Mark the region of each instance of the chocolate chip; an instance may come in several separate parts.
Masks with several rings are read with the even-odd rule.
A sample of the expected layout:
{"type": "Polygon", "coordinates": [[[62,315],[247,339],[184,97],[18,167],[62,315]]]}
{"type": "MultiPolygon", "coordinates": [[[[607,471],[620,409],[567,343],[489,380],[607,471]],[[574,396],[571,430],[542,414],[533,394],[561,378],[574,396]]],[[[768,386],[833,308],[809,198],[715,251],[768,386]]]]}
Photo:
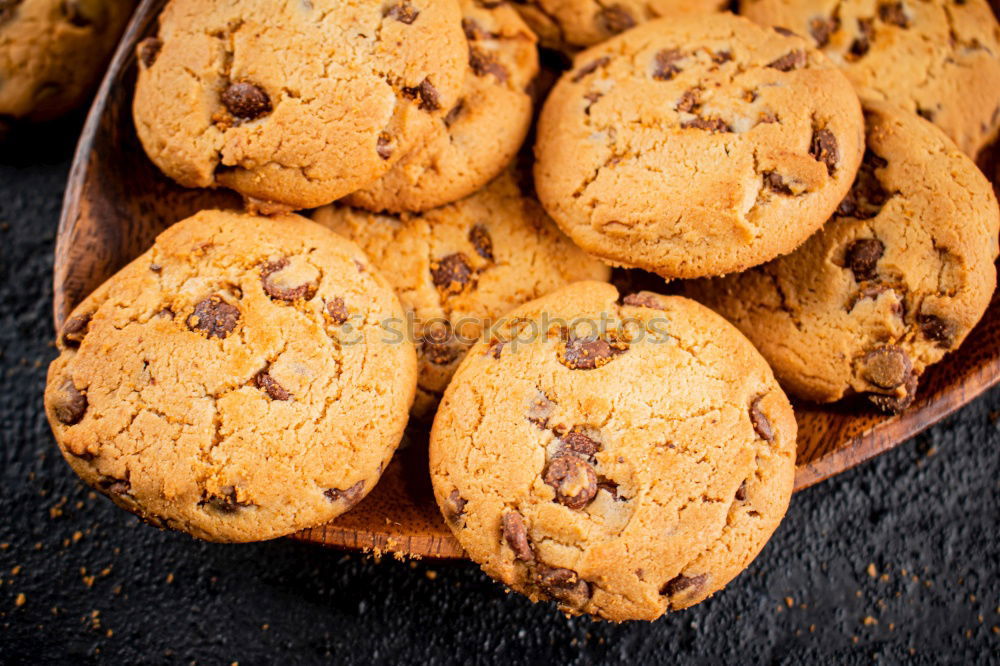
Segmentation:
{"type": "Polygon", "coordinates": [[[560,455],[553,458],[549,463],[543,477],[544,481],[555,490],[555,500],[569,508],[578,510],[583,508],[592,501],[597,491],[597,476],[592,466],[586,461],[575,455],[560,455]]]}
{"type": "Polygon", "coordinates": [[[545,429],[552,414],[555,408],[555,403],[548,398],[545,394],[539,391],[536,397],[530,404],[528,409],[527,418],[531,423],[540,428],[545,429]]]}
{"type": "Polygon", "coordinates": [[[727,133],[732,132],[732,128],[722,120],[717,118],[704,118],[699,116],[681,123],[681,127],[685,129],[700,129],[707,130],[714,133],[719,132],[727,133]]]}
{"type": "MultiPolygon", "coordinates": [[[[894,293],[894,290],[883,285],[875,284],[865,284],[857,293],[853,298],[847,309],[849,313],[861,302],[867,299],[876,300],[884,293],[894,293]]],[[[904,313],[904,305],[901,299],[897,296],[897,302],[893,304],[892,310],[894,314],[901,317],[904,313]]]]}
{"type": "Polygon", "coordinates": [[[794,37],[798,35],[795,32],[783,26],[773,26],[773,30],[779,34],[785,36],[789,36],[794,37]]]}
{"type": "Polygon", "coordinates": [[[494,261],[493,246],[492,239],[488,231],[485,226],[481,224],[476,224],[470,230],[468,236],[470,242],[479,256],[489,261],[494,261]]]}
{"type": "Polygon", "coordinates": [[[270,97],[263,89],[252,83],[245,81],[231,83],[221,95],[221,101],[226,108],[234,117],[244,120],[252,120],[272,112],[272,107],[270,97]]]}
{"type": "Polygon", "coordinates": [[[462,19],[461,24],[466,38],[471,41],[479,41],[497,37],[484,29],[480,23],[473,19],[467,17],[462,19]]]}
{"type": "Polygon", "coordinates": [[[586,370],[598,368],[603,366],[628,349],[628,343],[613,338],[609,341],[602,338],[586,337],[570,337],[565,343],[559,354],[559,361],[568,368],[586,370]]]}
{"type": "Polygon", "coordinates": [[[885,2],[878,5],[878,14],[881,21],[890,24],[904,28],[908,28],[910,24],[909,18],[906,14],[902,2],[885,2]]]}
{"type": "Polygon", "coordinates": [[[365,482],[361,480],[345,490],[334,488],[328,489],[323,492],[325,497],[332,502],[343,502],[349,507],[354,506],[361,498],[364,488],[365,482]]]}
{"type": "Polygon", "coordinates": [[[727,51],[719,51],[711,54],[711,60],[716,64],[723,64],[732,60],[733,58],[731,52],[727,51]]]}
{"type": "Polygon", "coordinates": [[[577,83],[587,76],[595,72],[599,68],[604,66],[610,61],[610,57],[605,56],[595,60],[580,68],[574,75],[571,80],[573,83],[577,83]]]}
{"type": "Polygon", "coordinates": [[[911,405],[915,398],[917,389],[918,381],[916,373],[910,373],[905,382],[903,395],[897,394],[869,393],[867,395],[869,401],[882,411],[891,414],[897,414],[901,412],[911,405]]]}
{"type": "Polygon", "coordinates": [[[757,396],[751,403],[749,410],[749,415],[752,426],[757,435],[762,439],[769,442],[774,442],[774,432],[769,420],[760,408],[760,404],[764,396],[757,396]]]}
{"type": "Polygon", "coordinates": [[[88,401],[85,395],[77,390],[71,379],[66,379],[54,396],[52,407],[54,415],[58,421],[65,425],[75,425],[83,419],[88,406],[88,401]]]}
{"type": "Polygon", "coordinates": [[[918,115],[931,122],[934,122],[935,114],[933,110],[925,108],[918,107],[916,111],[918,115]]]}
{"type": "Polygon", "coordinates": [[[87,313],[69,318],[64,325],[62,331],[62,343],[68,347],[78,347],[83,340],[87,333],[90,321],[92,317],[92,313],[87,313]]]}
{"type": "Polygon", "coordinates": [[[616,501],[625,501],[625,499],[619,495],[619,487],[616,482],[606,479],[600,479],[597,485],[598,492],[602,490],[606,492],[616,501]]]}
{"type": "Polygon", "coordinates": [[[251,503],[240,502],[237,498],[237,493],[234,486],[226,486],[220,489],[220,494],[213,494],[205,493],[199,502],[199,506],[205,506],[225,514],[232,514],[246,507],[252,506],[251,503]]]}
{"type": "Polygon", "coordinates": [[[503,83],[507,81],[509,76],[505,67],[497,61],[495,57],[475,47],[470,46],[469,57],[469,65],[474,74],[478,76],[485,76],[491,73],[499,82],[503,83]]]}
{"type": "Polygon", "coordinates": [[[386,18],[392,19],[408,25],[413,24],[420,14],[419,10],[415,8],[408,2],[398,2],[386,9],[383,15],[386,18]]]}
{"type": "Polygon", "coordinates": [[[537,569],[535,580],[537,584],[550,598],[559,602],[564,606],[577,610],[583,609],[591,598],[592,592],[589,584],[580,578],[577,573],[568,569],[542,566],[537,569]]]}
{"type": "Polygon", "coordinates": [[[877,265],[884,253],[885,246],[880,240],[872,238],[865,238],[855,240],[849,244],[845,252],[845,264],[853,272],[856,281],[870,280],[875,278],[877,274],[877,265]]]}
{"type": "Polygon", "coordinates": [[[887,345],[868,352],[862,359],[862,373],[865,380],[882,389],[894,389],[904,384],[913,372],[911,362],[904,350],[894,345],[887,345]]]}
{"type": "Polygon", "coordinates": [[[887,161],[867,149],[851,190],[838,207],[837,214],[841,216],[847,216],[859,219],[869,219],[877,216],[889,198],[889,194],[883,187],[875,171],[887,167],[887,161]]]}
{"type": "Polygon", "coordinates": [[[827,18],[819,17],[815,17],[809,22],[810,32],[818,47],[822,48],[828,45],[832,35],[840,29],[840,19],[836,16],[832,16],[827,18]]]}
{"type": "Polygon", "coordinates": [[[450,365],[461,357],[463,350],[457,343],[449,330],[441,330],[435,329],[430,331],[422,338],[420,347],[422,355],[432,364],[442,366],[450,365]]]}
{"type": "Polygon", "coordinates": [[[377,139],[376,152],[381,159],[388,160],[394,152],[394,147],[392,144],[392,140],[391,136],[384,132],[381,132],[377,139]]]}
{"type": "Polygon", "coordinates": [[[611,35],[618,34],[636,25],[635,20],[627,10],[619,5],[613,5],[613,6],[601,8],[596,17],[597,24],[601,30],[611,35]]]}
{"type": "Polygon", "coordinates": [[[953,335],[952,327],[943,319],[936,315],[923,313],[918,315],[917,320],[918,325],[924,337],[939,343],[944,347],[951,347],[953,335]]]}
{"type": "Polygon", "coordinates": [[[173,311],[170,307],[165,307],[160,310],[154,315],[156,318],[163,319],[171,319],[171,320],[175,317],[175,313],[173,311]]]}
{"type": "Polygon", "coordinates": [[[461,497],[459,491],[455,488],[449,495],[445,502],[445,515],[449,522],[453,523],[457,523],[464,513],[465,508],[468,501],[461,497]]]}
{"type": "Polygon", "coordinates": [[[679,112],[692,113],[700,106],[700,90],[696,89],[692,89],[684,92],[681,97],[675,108],[679,112]]]}
{"type": "Polygon", "coordinates": [[[301,300],[308,301],[314,297],[317,289],[316,283],[310,280],[297,284],[288,284],[288,278],[292,277],[294,282],[298,282],[299,276],[288,270],[292,264],[288,258],[282,258],[277,260],[268,262],[262,265],[260,274],[263,289],[272,299],[290,302],[301,300]],[[287,275],[283,274],[288,271],[287,275]]]}
{"type": "Polygon", "coordinates": [[[495,360],[499,360],[501,357],[502,351],[505,345],[503,341],[496,339],[492,339],[487,348],[486,354],[493,358],[495,360]]]}
{"type": "Polygon", "coordinates": [[[0,0],[0,25],[12,19],[16,12],[17,8],[22,2],[24,0],[0,0]]]}
{"type": "Polygon", "coordinates": [[[281,401],[287,401],[291,399],[291,394],[285,389],[266,371],[262,371],[254,377],[254,382],[255,386],[266,393],[272,400],[281,401]]]}
{"type": "Polygon", "coordinates": [[[433,282],[442,292],[455,294],[461,293],[472,280],[473,270],[466,257],[463,253],[459,252],[447,256],[431,264],[431,273],[433,282]]]}
{"type": "Polygon", "coordinates": [[[575,428],[562,437],[562,445],[561,452],[572,454],[585,458],[593,460],[596,453],[601,450],[602,446],[600,442],[587,435],[579,429],[575,428]]]}
{"type": "Polygon", "coordinates": [[[830,175],[835,172],[839,159],[839,155],[838,142],[835,135],[829,129],[819,129],[814,131],[810,147],[810,153],[816,160],[825,164],[830,175]]]}
{"type": "Polygon", "coordinates": [[[126,479],[118,479],[111,477],[106,477],[98,481],[98,487],[105,492],[122,497],[131,495],[131,487],[130,482],[126,479]]]}
{"type": "Polygon", "coordinates": [[[680,50],[676,48],[660,50],[655,56],[653,75],[654,79],[663,81],[673,79],[681,70],[677,63],[685,57],[680,50]]]}
{"type": "Polygon", "coordinates": [[[139,59],[146,68],[151,67],[155,62],[162,48],[163,43],[158,37],[150,37],[141,41],[138,46],[138,55],[139,59]]]}
{"type": "Polygon", "coordinates": [[[444,117],[443,121],[446,126],[450,128],[455,122],[464,110],[464,100],[460,100],[444,117]]]}
{"type": "Polygon", "coordinates": [[[764,172],[763,177],[764,185],[769,189],[777,193],[788,195],[792,195],[793,193],[791,187],[787,184],[782,176],[774,172],[764,172]]]}
{"type": "Polygon", "coordinates": [[[330,319],[337,325],[342,325],[349,319],[349,312],[342,297],[336,297],[325,303],[325,310],[330,319]]]}
{"type": "Polygon", "coordinates": [[[203,332],[210,338],[214,337],[224,339],[235,329],[241,316],[240,310],[236,307],[227,303],[218,295],[213,295],[196,304],[192,314],[187,317],[186,323],[190,330],[203,332]]]}
{"type": "Polygon", "coordinates": [[[527,531],[523,516],[515,511],[510,511],[502,515],[502,534],[505,541],[514,553],[515,559],[530,563],[535,562],[535,555],[528,538],[527,531]]]}
{"type": "Polygon", "coordinates": [[[874,19],[857,19],[859,35],[854,39],[849,49],[849,54],[855,58],[863,57],[870,49],[871,42],[874,35],[874,19]]]}
{"type": "Polygon", "coordinates": [[[686,590],[690,590],[695,593],[703,587],[707,580],[707,574],[703,574],[691,577],[680,574],[664,584],[659,593],[665,596],[673,596],[686,590]]]}
{"type": "Polygon", "coordinates": [[[737,490],[735,494],[735,499],[741,502],[745,501],[747,496],[746,489],[746,481],[744,480],[741,484],[737,490]]]}
{"type": "Polygon", "coordinates": [[[416,87],[405,87],[401,90],[405,96],[411,99],[419,101],[418,106],[419,110],[432,111],[440,109],[440,101],[439,94],[436,89],[430,82],[428,78],[424,78],[416,87]]]}
{"type": "Polygon", "coordinates": [[[804,50],[793,50],[768,64],[767,67],[776,69],[783,72],[787,72],[804,67],[808,61],[804,50]]]}
{"type": "Polygon", "coordinates": [[[662,310],[663,308],[660,302],[657,294],[650,292],[637,292],[639,293],[630,294],[624,297],[623,304],[628,306],[641,307],[662,310]]]}

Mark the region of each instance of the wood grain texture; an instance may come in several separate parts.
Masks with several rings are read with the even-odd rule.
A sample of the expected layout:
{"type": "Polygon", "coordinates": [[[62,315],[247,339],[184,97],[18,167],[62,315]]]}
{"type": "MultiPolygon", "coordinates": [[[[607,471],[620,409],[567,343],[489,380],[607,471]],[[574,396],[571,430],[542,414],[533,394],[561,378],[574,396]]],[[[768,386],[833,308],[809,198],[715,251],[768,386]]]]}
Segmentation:
{"type": "MultiPolygon", "coordinates": [[[[225,190],[185,190],[160,174],[145,156],[135,134],[131,116],[131,100],[136,74],[135,43],[155,30],[155,19],[165,0],[144,0],[125,34],[85,124],[67,186],[57,240],[54,273],[54,315],[57,331],[71,309],[100,283],[151,245],[159,231],[204,207],[239,207],[239,198],[225,190]]],[[[904,414],[890,417],[873,412],[863,401],[831,406],[795,405],[799,427],[797,491],[852,467],[903,442],[954,411],[1000,381],[1000,302],[995,295],[987,314],[960,349],[923,376],[916,401],[904,414]]],[[[408,430],[406,445],[391,462],[378,486],[355,509],[331,523],[300,532],[293,538],[337,547],[423,557],[458,558],[464,554],[440,516],[432,497],[427,470],[427,428],[417,425],[408,430]]],[[[980,164],[996,183],[998,151],[987,151],[980,164]]]]}

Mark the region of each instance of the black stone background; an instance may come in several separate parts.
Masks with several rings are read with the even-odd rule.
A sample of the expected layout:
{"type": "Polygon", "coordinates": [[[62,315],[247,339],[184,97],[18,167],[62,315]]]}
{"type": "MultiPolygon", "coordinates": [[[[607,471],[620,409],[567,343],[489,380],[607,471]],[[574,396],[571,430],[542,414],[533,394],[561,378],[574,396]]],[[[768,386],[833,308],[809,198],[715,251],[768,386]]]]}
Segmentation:
{"type": "Polygon", "coordinates": [[[1000,510],[1000,390],[995,390],[935,428],[872,462],[795,496],[786,519],[760,557],[725,590],[699,606],[652,623],[616,625],[562,617],[551,607],[508,594],[469,563],[398,562],[283,540],[250,545],[213,545],[149,527],[83,487],[58,455],[41,407],[46,365],[54,357],[50,299],[53,244],[64,183],[80,118],[18,137],[0,150],[0,442],[0,663],[316,663],[612,663],[816,663],[824,657],[839,662],[1000,663],[1000,510]]]}

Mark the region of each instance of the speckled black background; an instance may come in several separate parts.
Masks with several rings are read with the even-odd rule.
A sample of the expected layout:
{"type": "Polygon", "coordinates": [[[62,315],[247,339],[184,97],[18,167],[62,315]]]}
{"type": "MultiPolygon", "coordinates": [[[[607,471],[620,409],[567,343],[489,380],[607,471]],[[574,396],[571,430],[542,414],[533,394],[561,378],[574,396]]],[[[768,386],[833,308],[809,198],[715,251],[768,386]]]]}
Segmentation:
{"type": "Polygon", "coordinates": [[[214,545],[148,527],[82,486],[60,458],[43,415],[42,396],[46,366],[53,356],[50,304],[52,251],[64,183],[80,118],[27,134],[0,148],[0,426],[0,663],[315,663],[637,663],[815,663],[824,656],[847,662],[1000,663],[1000,391],[993,391],[947,421],[875,461],[795,496],[785,521],[757,561],[725,590],[701,605],[650,624],[613,625],[560,617],[553,609],[506,593],[468,563],[381,561],[286,540],[250,545],[214,545]]]}

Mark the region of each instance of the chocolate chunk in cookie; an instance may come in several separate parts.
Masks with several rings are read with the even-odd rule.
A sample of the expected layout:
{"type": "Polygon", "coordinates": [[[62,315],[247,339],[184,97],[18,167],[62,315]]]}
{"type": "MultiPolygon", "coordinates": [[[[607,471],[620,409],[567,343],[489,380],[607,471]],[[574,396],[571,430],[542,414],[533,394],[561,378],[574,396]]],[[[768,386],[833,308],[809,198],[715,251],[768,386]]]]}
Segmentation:
{"type": "Polygon", "coordinates": [[[531,563],[535,562],[535,554],[528,539],[527,530],[523,516],[514,510],[503,514],[501,521],[503,538],[514,553],[515,558],[524,562],[531,563]]]}
{"type": "Polygon", "coordinates": [[[187,318],[186,323],[191,330],[205,333],[208,338],[214,338],[224,339],[235,330],[239,322],[241,315],[239,308],[226,302],[220,295],[216,294],[205,299],[196,304],[192,313],[187,318]]]}
{"type": "Polygon", "coordinates": [[[884,254],[885,246],[880,240],[873,238],[864,238],[853,241],[845,251],[846,266],[853,272],[856,282],[874,279],[877,274],[877,264],[884,254]]]}
{"type": "Polygon", "coordinates": [[[873,350],[865,354],[861,361],[863,377],[872,384],[883,389],[894,389],[903,385],[912,374],[912,364],[906,352],[900,347],[893,345],[887,345],[873,350]]]}
{"type": "Polygon", "coordinates": [[[235,118],[243,120],[253,120],[268,114],[272,111],[270,96],[258,85],[246,81],[232,82],[221,95],[221,101],[226,108],[235,118]]]}
{"type": "Polygon", "coordinates": [[[543,477],[545,482],[555,490],[555,500],[572,509],[582,509],[592,501],[597,491],[597,476],[592,466],[580,457],[573,455],[560,455],[550,461],[543,477]]]}

